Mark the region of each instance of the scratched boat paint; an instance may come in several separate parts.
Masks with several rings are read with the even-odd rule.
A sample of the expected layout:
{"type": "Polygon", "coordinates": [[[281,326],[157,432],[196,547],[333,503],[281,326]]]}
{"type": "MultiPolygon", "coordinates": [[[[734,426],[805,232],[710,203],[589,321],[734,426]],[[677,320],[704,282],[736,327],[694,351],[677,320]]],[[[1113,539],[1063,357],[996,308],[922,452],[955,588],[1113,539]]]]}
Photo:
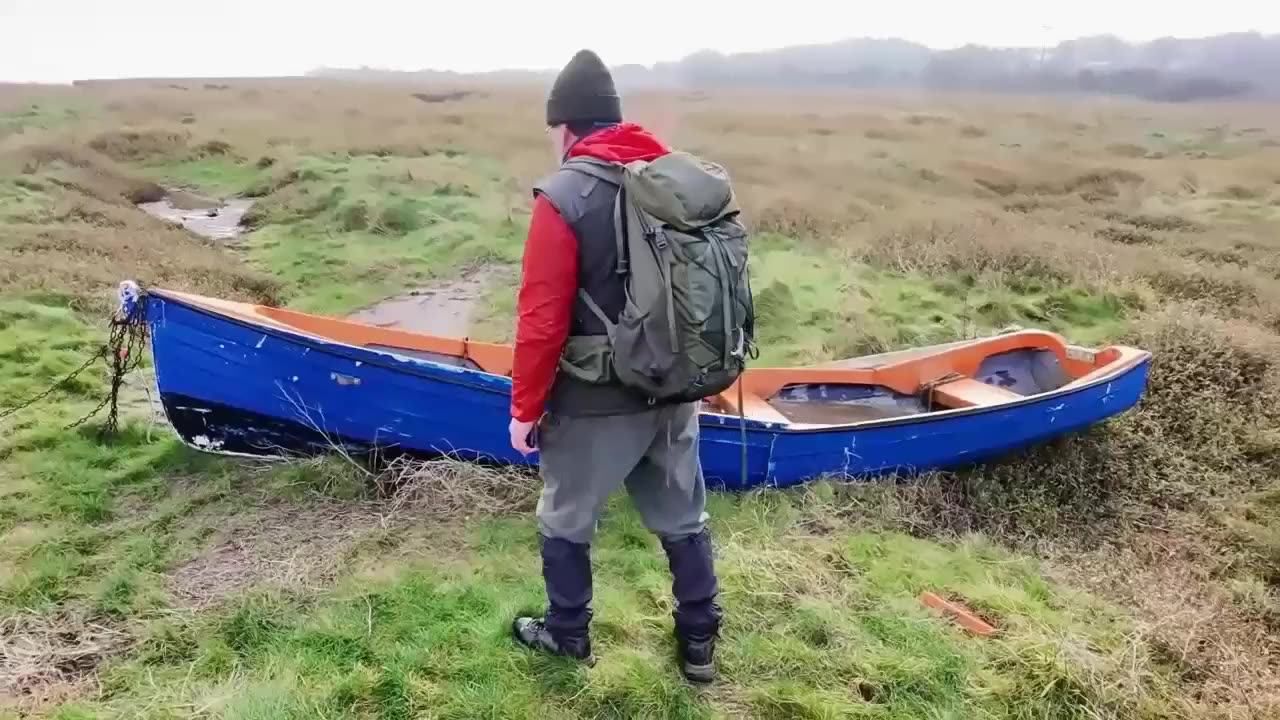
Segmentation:
{"type": "MultiPolygon", "coordinates": [[[[374,342],[356,344],[288,325],[284,313],[254,315],[253,307],[154,289],[143,296],[160,393],[168,420],[187,443],[204,451],[259,456],[324,453],[338,445],[350,451],[440,455],[506,463],[537,463],[537,456],[523,457],[509,447],[507,433],[511,380],[503,373],[485,371],[468,359],[374,342]]],[[[820,476],[866,477],[886,473],[907,473],[966,465],[1087,427],[1129,409],[1138,402],[1146,384],[1149,356],[1141,350],[1072,382],[1055,363],[1095,357],[1093,352],[1070,347],[1076,358],[1033,346],[984,358],[975,373],[977,392],[1000,392],[998,404],[948,408],[931,405],[918,395],[870,385],[792,382],[771,393],[763,417],[748,413],[745,420],[707,404],[701,416],[701,456],[704,472],[713,485],[730,488],[791,485],[820,476]],[[805,413],[805,403],[823,405],[818,413],[805,413]]],[[[966,346],[962,343],[830,364],[822,372],[864,373],[877,366],[908,367],[966,346]]],[[[365,326],[318,318],[352,336],[365,326]]]]}

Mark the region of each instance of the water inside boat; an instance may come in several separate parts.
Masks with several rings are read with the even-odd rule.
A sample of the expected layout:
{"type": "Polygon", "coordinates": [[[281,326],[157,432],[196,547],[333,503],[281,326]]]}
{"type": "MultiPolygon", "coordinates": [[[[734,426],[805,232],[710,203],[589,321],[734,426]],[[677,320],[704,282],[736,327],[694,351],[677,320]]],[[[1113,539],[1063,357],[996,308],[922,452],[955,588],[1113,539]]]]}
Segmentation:
{"type": "Polygon", "coordinates": [[[784,388],[766,402],[793,423],[836,425],[916,415],[928,411],[927,405],[920,397],[898,394],[881,387],[852,385],[816,384],[812,385],[792,385],[784,388]]]}
{"type": "MultiPolygon", "coordinates": [[[[954,393],[964,378],[958,377],[937,386],[933,392],[901,393],[879,386],[822,383],[788,385],[767,399],[767,403],[792,423],[823,425],[837,425],[904,417],[948,408],[969,406],[954,393]]],[[[1040,349],[1017,349],[991,355],[983,359],[974,378],[986,387],[976,389],[996,402],[1057,390],[1071,381],[1054,352],[1040,349]]]]}

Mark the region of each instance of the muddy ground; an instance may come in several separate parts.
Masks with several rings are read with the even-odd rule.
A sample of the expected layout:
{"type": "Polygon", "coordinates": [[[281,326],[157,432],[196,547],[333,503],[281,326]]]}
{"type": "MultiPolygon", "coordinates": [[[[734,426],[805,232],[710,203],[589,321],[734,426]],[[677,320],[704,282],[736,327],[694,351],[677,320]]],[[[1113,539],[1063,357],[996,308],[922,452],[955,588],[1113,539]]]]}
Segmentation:
{"type": "Polygon", "coordinates": [[[389,299],[351,315],[350,319],[372,325],[448,337],[467,338],[479,302],[484,298],[492,277],[490,273],[481,271],[470,274],[458,280],[435,287],[415,289],[403,295],[389,299]]]}

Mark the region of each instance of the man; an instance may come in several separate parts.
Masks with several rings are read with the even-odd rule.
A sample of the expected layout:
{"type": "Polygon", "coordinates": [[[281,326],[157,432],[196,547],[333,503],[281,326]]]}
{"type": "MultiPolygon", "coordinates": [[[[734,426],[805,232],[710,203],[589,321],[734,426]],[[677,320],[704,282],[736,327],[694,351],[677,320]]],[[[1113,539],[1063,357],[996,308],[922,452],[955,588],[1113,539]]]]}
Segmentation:
{"type": "MultiPolygon", "coordinates": [[[[548,604],[544,618],[519,617],[512,624],[516,638],[529,647],[594,663],[589,636],[592,592],[590,546],[600,514],[610,494],[624,485],[648,529],[657,534],[668,557],[677,605],[673,614],[683,673],[692,681],[710,682],[715,674],[713,655],[721,617],[705,508],[705,485],[698,457],[698,415],[694,403],[658,404],[620,384],[589,384],[557,369],[569,336],[606,336],[606,325],[578,295],[584,289],[613,324],[625,303],[625,276],[619,274],[614,208],[619,187],[593,176],[562,167],[536,187],[519,293],[510,428],[512,447],[526,454],[538,448],[544,489],[538,505],[543,571],[548,604]]],[[[671,151],[638,125],[623,122],[619,97],[608,69],[591,50],[578,52],[558,76],[546,104],[546,125],[558,163],[584,156],[612,162],[651,161],[671,151]]]]}

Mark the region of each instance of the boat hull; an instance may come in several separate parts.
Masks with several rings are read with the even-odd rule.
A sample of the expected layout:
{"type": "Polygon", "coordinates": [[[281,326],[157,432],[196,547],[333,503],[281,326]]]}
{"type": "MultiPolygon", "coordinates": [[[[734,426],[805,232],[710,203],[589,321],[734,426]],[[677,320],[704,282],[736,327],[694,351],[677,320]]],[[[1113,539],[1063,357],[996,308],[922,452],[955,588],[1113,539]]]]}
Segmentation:
{"type": "MultiPolygon", "coordinates": [[[[246,455],[315,454],[339,446],[351,452],[405,453],[519,464],[537,464],[537,455],[525,458],[510,448],[507,436],[511,384],[508,378],[384,351],[348,345],[230,317],[157,293],[145,298],[159,393],[170,423],[185,442],[204,451],[246,455]]],[[[737,417],[702,413],[700,452],[704,473],[712,485],[731,488],[792,485],[823,475],[859,477],[950,468],[990,458],[1095,424],[1135,406],[1146,387],[1148,359],[1101,381],[1005,405],[943,412],[841,427],[801,428],[749,419],[743,424],[737,417]]]]}

